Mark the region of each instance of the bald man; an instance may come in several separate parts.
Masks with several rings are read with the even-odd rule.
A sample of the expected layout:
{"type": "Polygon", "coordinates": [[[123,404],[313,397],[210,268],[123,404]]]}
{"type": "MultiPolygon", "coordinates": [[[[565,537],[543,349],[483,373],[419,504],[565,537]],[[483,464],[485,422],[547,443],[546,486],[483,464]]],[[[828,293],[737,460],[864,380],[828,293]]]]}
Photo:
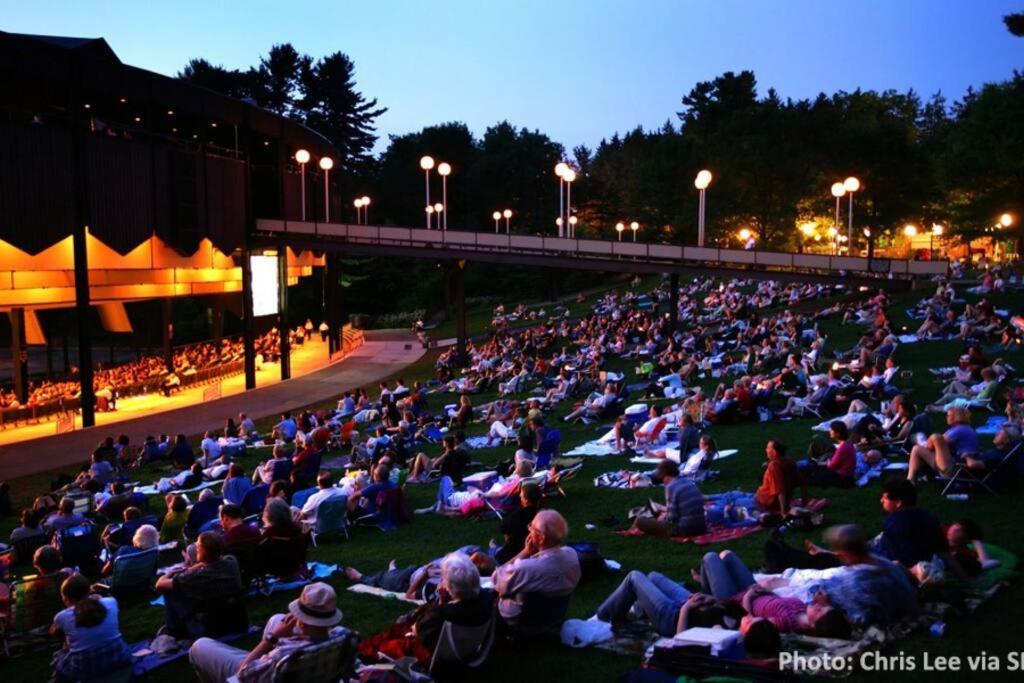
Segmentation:
{"type": "Polygon", "coordinates": [[[497,569],[493,576],[494,586],[500,598],[499,605],[500,614],[509,625],[516,626],[522,611],[524,598],[528,593],[551,598],[559,598],[572,594],[580,578],[581,570],[576,551],[564,545],[568,532],[568,525],[564,517],[554,510],[542,510],[536,514],[530,525],[523,551],[497,569]]]}

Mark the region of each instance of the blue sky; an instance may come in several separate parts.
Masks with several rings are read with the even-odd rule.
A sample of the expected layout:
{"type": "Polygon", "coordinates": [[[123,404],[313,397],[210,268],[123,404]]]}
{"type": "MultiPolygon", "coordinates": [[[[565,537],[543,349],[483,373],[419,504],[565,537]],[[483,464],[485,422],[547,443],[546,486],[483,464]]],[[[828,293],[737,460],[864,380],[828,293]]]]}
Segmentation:
{"type": "Polygon", "coordinates": [[[914,89],[926,95],[941,89],[951,101],[961,96],[968,86],[1002,80],[1024,66],[1024,39],[1013,38],[1002,25],[1003,14],[1024,10],[1024,0],[857,0],[845,3],[807,0],[519,0],[423,0],[303,1],[105,2],[60,1],[33,3],[0,0],[0,29],[7,31],[106,38],[124,62],[165,74],[175,74],[190,57],[201,56],[228,67],[248,67],[275,42],[291,41],[299,51],[317,56],[341,49],[355,61],[359,88],[389,108],[377,127],[382,137],[414,131],[433,123],[464,120],[476,134],[501,119],[542,131],[571,148],[640,126],[656,128],[679,109],[679,99],[695,84],[729,70],[754,69],[762,92],[772,86],[784,96],[800,98],[843,89],[914,89]]]}

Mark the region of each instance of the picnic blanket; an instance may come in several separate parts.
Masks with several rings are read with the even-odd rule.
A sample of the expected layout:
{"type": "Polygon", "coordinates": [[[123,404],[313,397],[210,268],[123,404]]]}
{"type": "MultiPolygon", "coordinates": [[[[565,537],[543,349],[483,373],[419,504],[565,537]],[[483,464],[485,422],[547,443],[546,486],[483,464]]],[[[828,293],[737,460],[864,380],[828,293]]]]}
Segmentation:
{"type": "Polygon", "coordinates": [[[565,454],[566,456],[577,457],[601,457],[622,454],[614,448],[614,444],[603,443],[599,441],[590,441],[577,446],[565,454]]]}
{"type": "MultiPolygon", "coordinates": [[[[187,489],[179,489],[167,492],[165,493],[185,494],[198,492],[204,489],[223,485],[224,479],[216,479],[218,480],[205,481],[194,487],[187,489]]],[[[133,490],[148,496],[159,495],[164,495],[165,492],[161,492],[155,484],[137,487],[133,490]]]]}
{"type": "MultiPolygon", "coordinates": [[[[712,525],[707,533],[699,535],[683,537],[670,537],[669,540],[681,543],[692,543],[698,545],[705,545],[732,541],[744,537],[760,530],[762,527],[755,525],[736,527],[727,527],[723,525],[712,525]]],[[[613,532],[619,535],[626,536],[645,536],[643,532],[638,529],[632,528],[626,530],[613,532]]]]}
{"type": "MultiPolygon", "coordinates": [[[[630,459],[630,463],[641,464],[658,464],[663,458],[637,456],[630,459]]],[[[679,464],[680,460],[679,450],[673,447],[665,448],[666,454],[665,458],[673,461],[679,464]]],[[[716,453],[714,460],[724,459],[732,456],[738,453],[738,449],[723,449],[716,453]]],[[[689,457],[692,457],[696,452],[689,457]]]]}
{"type": "Polygon", "coordinates": [[[407,597],[404,592],[388,591],[384,589],[357,583],[346,588],[350,592],[375,596],[390,600],[396,600],[422,606],[425,602],[424,600],[407,597]]]}
{"type": "MultiPolygon", "coordinates": [[[[290,581],[284,581],[274,578],[266,580],[260,587],[251,589],[248,594],[249,598],[259,595],[268,596],[275,593],[295,590],[313,582],[326,579],[338,571],[338,565],[332,565],[316,562],[307,562],[308,574],[307,578],[290,581]]],[[[164,596],[161,595],[149,603],[153,606],[164,606],[164,596]]],[[[171,567],[156,570],[158,575],[166,573],[171,567]]]]}
{"type": "MultiPolygon", "coordinates": [[[[152,639],[148,639],[128,646],[133,656],[133,676],[137,678],[155,669],[188,656],[189,652],[189,647],[182,647],[172,652],[162,654],[151,650],[152,639]]],[[[250,626],[247,632],[227,635],[217,638],[219,642],[226,643],[233,642],[246,636],[260,631],[258,626],[250,626]]]]}
{"type": "Polygon", "coordinates": [[[997,415],[995,416],[989,417],[985,424],[979,427],[975,430],[977,434],[986,435],[995,435],[1007,421],[1005,417],[1001,415],[997,415]]]}
{"type": "Polygon", "coordinates": [[[472,437],[468,437],[465,442],[466,447],[472,449],[479,449],[495,447],[502,444],[500,440],[495,441],[492,443],[488,444],[489,437],[485,436],[476,436],[472,437]]]}

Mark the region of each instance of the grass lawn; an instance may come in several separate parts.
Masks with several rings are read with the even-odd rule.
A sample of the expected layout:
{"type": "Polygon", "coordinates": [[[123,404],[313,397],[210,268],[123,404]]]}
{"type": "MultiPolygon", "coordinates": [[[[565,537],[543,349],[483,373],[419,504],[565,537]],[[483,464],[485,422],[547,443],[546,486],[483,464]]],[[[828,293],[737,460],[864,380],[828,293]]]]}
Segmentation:
{"type": "MultiPolygon", "coordinates": [[[[710,548],[646,538],[621,537],[598,522],[614,515],[625,526],[627,509],[660,494],[660,490],[620,491],[594,488],[591,480],[602,472],[629,467],[625,457],[588,458],[580,476],[566,486],[568,496],[553,505],[569,519],[572,540],[596,541],[606,557],[620,561],[626,569],[657,570],[676,578],[686,577],[710,548]]],[[[311,559],[375,571],[394,558],[401,564],[421,563],[462,545],[473,543],[483,545],[498,535],[496,522],[479,522],[426,515],[391,533],[359,529],[350,540],[329,542],[311,552],[311,559]]],[[[539,644],[528,654],[509,647],[500,647],[473,680],[514,681],[531,680],[609,681],[638,665],[638,661],[593,648],[573,650],[554,642],[539,644]]],[[[999,654],[1020,650],[1020,637],[1010,625],[1018,619],[1022,588],[1015,583],[968,620],[950,622],[944,639],[938,642],[926,633],[913,635],[893,649],[919,656],[925,649],[950,655],[999,654]]],[[[759,482],[766,439],[774,437],[786,443],[795,457],[802,457],[810,437],[811,418],[776,424],[747,423],[711,429],[720,448],[739,448],[738,455],[716,464],[721,476],[701,487],[707,493],[738,489],[752,491],[759,482]]],[[[1021,518],[1012,513],[1013,498],[979,496],[965,502],[942,499],[932,485],[921,489],[921,504],[946,522],[967,515],[983,523],[987,539],[1016,553],[1024,553],[1024,541],[1016,527],[1021,518]]],[[[903,381],[918,404],[936,397],[938,387],[927,368],[951,365],[962,350],[956,342],[931,342],[900,346],[896,354],[901,368],[914,374],[903,381]]],[[[815,490],[814,495],[827,496],[826,523],[857,522],[873,533],[882,525],[878,483],[853,490],[815,490]]],[[[408,605],[344,592],[347,581],[339,572],[329,581],[338,589],[346,625],[367,635],[385,629],[408,605]]],[[[141,601],[122,605],[121,627],[129,643],[151,636],[162,622],[162,611],[141,601]]],[[[36,651],[0,665],[4,680],[41,681],[49,674],[49,651],[36,651]]],[[[619,582],[621,575],[611,574],[579,588],[570,606],[570,617],[586,618],[619,582]]],[[[582,442],[596,438],[606,425],[566,425],[559,420],[563,433],[563,452],[582,442]]],[[[761,531],[730,545],[750,566],[759,566],[766,534],[761,531]]],[[[294,594],[255,599],[249,604],[252,623],[262,624],[269,615],[282,609],[294,594]]],[[[830,319],[822,324],[828,333],[828,350],[850,348],[858,330],[830,319]]],[[[12,481],[18,507],[45,489],[53,473],[12,481]]],[[[153,681],[194,680],[194,675],[186,661],[161,668],[146,678],[153,681]]],[[[436,497],[435,485],[408,485],[406,490],[411,507],[425,507],[436,497]]],[[[400,373],[408,381],[432,376],[434,352],[400,373]]],[[[922,296],[919,292],[900,295],[891,312],[895,325],[912,324],[903,317],[908,303],[922,296]]],[[[511,446],[474,452],[475,458],[489,464],[512,456],[511,446]]],[[[1018,310],[1024,297],[1010,294],[997,301],[997,307],[1018,310]]],[[[431,406],[436,409],[455,400],[450,395],[432,395],[431,406]]],[[[1018,368],[1024,368],[1024,354],[1016,353],[1005,357],[1018,368]]],[[[0,522],[0,537],[6,537],[15,523],[10,519],[0,522]]],[[[248,471],[262,454],[252,452],[243,462],[248,471]]],[[[792,534],[794,544],[819,534],[792,534]]],[[[610,363],[609,369],[633,368],[622,361],[610,363]]],[[[484,433],[484,425],[475,425],[469,434],[484,433]]],[[[475,404],[491,399],[491,395],[473,397],[475,404]]],[[[152,469],[141,478],[155,478],[158,472],[152,469]]],[[[557,415],[564,415],[569,406],[563,403],[557,415]]],[[[983,423],[987,415],[976,415],[976,422],[983,423]]],[[[888,676],[871,674],[872,680],[888,676]]],[[[940,415],[933,422],[940,429],[940,415]]],[[[163,502],[154,501],[159,512],[163,502]]]]}

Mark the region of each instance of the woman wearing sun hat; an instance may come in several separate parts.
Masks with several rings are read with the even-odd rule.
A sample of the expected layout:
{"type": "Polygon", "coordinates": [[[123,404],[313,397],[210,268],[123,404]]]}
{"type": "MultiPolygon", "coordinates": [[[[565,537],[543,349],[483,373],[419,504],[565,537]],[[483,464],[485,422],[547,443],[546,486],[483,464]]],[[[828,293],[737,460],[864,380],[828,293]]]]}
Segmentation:
{"type": "Polygon", "coordinates": [[[274,668],[279,661],[296,650],[312,643],[325,641],[342,635],[346,630],[339,625],[343,615],[337,608],[337,598],[334,589],[326,583],[318,582],[306,586],[298,599],[290,602],[287,614],[274,614],[267,623],[261,640],[250,653],[209,638],[199,638],[189,650],[190,660],[200,680],[206,683],[222,683],[232,676],[238,676],[241,682],[271,681],[274,668]]]}

